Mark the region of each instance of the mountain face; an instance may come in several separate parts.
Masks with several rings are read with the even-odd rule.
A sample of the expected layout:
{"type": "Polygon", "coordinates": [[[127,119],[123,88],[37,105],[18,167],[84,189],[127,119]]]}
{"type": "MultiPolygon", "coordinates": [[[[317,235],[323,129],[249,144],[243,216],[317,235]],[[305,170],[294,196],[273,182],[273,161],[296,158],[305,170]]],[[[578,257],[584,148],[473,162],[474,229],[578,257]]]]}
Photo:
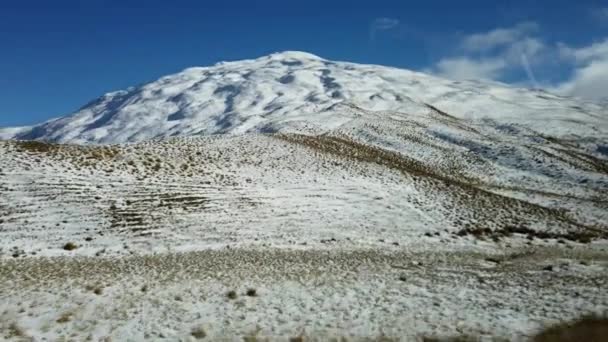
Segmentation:
{"type": "Polygon", "coordinates": [[[87,104],[73,114],[30,127],[0,129],[0,139],[38,140],[63,143],[98,144],[127,143],[174,136],[186,136],[259,132],[266,133],[296,131],[321,133],[338,127],[360,116],[365,111],[391,111],[409,114],[425,114],[432,107],[457,118],[494,125],[519,125],[546,135],[562,138],[576,139],[583,138],[606,140],[608,136],[608,119],[606,106],[558,96],[541,91],[512,88],[501,84],[468,81],[462,82],[451,81],[416,72],[380,66],[329,61],[304,52],[282,52],[252,60],[219,63],[211,67],[194,67],[141,86],[109,93],[87,104]]]}

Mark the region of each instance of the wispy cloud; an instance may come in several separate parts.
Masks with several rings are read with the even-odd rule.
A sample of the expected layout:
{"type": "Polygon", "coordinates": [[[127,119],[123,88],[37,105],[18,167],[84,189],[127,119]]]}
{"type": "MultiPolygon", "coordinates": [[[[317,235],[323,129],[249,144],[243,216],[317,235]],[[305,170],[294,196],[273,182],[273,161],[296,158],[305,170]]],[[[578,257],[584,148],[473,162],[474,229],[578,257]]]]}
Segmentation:
{"type": "Polygon", "coordinates": [[[400,23],[399,19],[384,17],[376,18],[372,21],[370,27],[370,40],[374,41],[378,32],[392,29],[397,27],[400,23]]]}
{"type": "Polygon", "coordinates": [[[539,84],[535,76],[532,68],[528,59],[526,55],[522,53],[520,56],[521,56],[521,62],[524,69],[529,80],[535,88],[539,88],[539,84]]]}
{"type": "Polygon", "coordinates": [[[595,99],[606,98],[608,86],[608,37],[601,41],[594,42],[588,45],[575,47],[563,43],[549,44],[541,36],[539,26],[531,21],[517,24],[512,27],[498,28],[485,32],[475,33],[460,37],[452,54],[438,59],[427,71],[450,79],[485,79],[503,81],[518,71],[527,76],[527,84],[537,88],[541,86],[549,90],[563,94],[595,99]],[[547,66],[554,71],[559,69],[563,73],[569,75],[561,81],[553,82],[537,78],[535,71],[547,66]]]}
{"type": "Polygon", "coordinates": [[[486,79],[499,80],[512,70],[518,68],[523,69],[528,76],[530,83],[534,86],[538,86],[533,70],[533,65],[541,60],[541,56],[546,49],[544,42],[535,35],[540,26],[533,22],[523,22],[512,27],[498,28],[485,32],[475,33],[462,37],[457,44],[454,56],[445,57],[441,59],[432,67],[430,71],[448,78],[459,79],[486,79]]]}

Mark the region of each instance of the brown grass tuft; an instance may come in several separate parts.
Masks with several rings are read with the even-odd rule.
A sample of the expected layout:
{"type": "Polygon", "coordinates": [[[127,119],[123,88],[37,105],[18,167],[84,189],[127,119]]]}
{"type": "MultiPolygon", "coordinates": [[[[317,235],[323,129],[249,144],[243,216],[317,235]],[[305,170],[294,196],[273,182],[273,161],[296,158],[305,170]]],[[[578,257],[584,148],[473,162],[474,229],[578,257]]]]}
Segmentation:
{"type": "Polygon", "coordinates": [[[67,312],[63,314],[55,321],[58,323],[66,323],[70,321],[73,313],[67,312]]]}

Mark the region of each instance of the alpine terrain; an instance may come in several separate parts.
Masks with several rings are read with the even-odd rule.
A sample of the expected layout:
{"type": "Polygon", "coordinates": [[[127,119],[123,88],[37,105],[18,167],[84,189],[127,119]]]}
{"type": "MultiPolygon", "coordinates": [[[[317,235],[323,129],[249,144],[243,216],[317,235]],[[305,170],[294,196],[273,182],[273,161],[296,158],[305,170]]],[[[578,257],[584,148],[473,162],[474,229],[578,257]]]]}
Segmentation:
{"type": "Polygon", "coordinates": [[[286,340],[411,340],[456,338],[526,340],[548,326],[586,315],[608,315],[608,105],[495,83],[478,81],[456,82],[409,70],[331,61],[304,52],[283,52],[255,59],[191,68],[150,83],[104,95],[71,114],[35,126],[0,129],[0,291],[0,336],[9,340],[286,340]]]}

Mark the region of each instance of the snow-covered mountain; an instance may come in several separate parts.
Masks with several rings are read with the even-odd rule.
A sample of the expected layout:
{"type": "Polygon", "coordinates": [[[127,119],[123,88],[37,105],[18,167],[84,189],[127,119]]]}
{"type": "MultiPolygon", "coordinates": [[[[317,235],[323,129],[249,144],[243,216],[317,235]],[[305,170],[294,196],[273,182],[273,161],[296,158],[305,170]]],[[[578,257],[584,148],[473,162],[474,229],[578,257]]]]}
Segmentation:
{"type": "Polygon", "coordinates": [[[457,335],[480,339],[524,340],[534,335],[540,324],[607,312],[608,228],[608,133],[606,105],[582,102],[541,92],[481,82],[454,82],[419,73],[385,67],[328,61],[306,53],[286,52],[257,59],[189,69],[137,88],[106,94],[71,115],[36,126],[0,130],[0,137],[27,141],[0,141],[0,337],[10,340],[189,340],[206,336],[208,340],[278,340],[297,335],[316,340],[377,340],[396,335],[395,340],[451,339],[457,335]],[[29,139],[87,144],[54,144],[29,139]]]}
{"type": "Polygon", "coordinates": [[[144,85],[106,94],[84,106],[73,114],[30,127],[0,129],[0,139],[40,140],[67,143],[121,143],[173,136],[224,134],[238,134],[247,132],[308,131],[321,132],[336,128],[357,117],[360,113],[347,108],[363,109],[371,111],[386,110],[415,114],[428,112],[427,104],[458,118],[476,120],[492,120],[497,124],[520,124],[544,134],[559,137],[588,137],[605,139],[608,135],[608,111],[605,106],[558,96],[541,91],[514,88],[495,83],[450,81],[421,73],[388,67],[331,61],[303,52],[282,52],[251,60],[219,63],[210,67],[194,67],[144,85]]]}

